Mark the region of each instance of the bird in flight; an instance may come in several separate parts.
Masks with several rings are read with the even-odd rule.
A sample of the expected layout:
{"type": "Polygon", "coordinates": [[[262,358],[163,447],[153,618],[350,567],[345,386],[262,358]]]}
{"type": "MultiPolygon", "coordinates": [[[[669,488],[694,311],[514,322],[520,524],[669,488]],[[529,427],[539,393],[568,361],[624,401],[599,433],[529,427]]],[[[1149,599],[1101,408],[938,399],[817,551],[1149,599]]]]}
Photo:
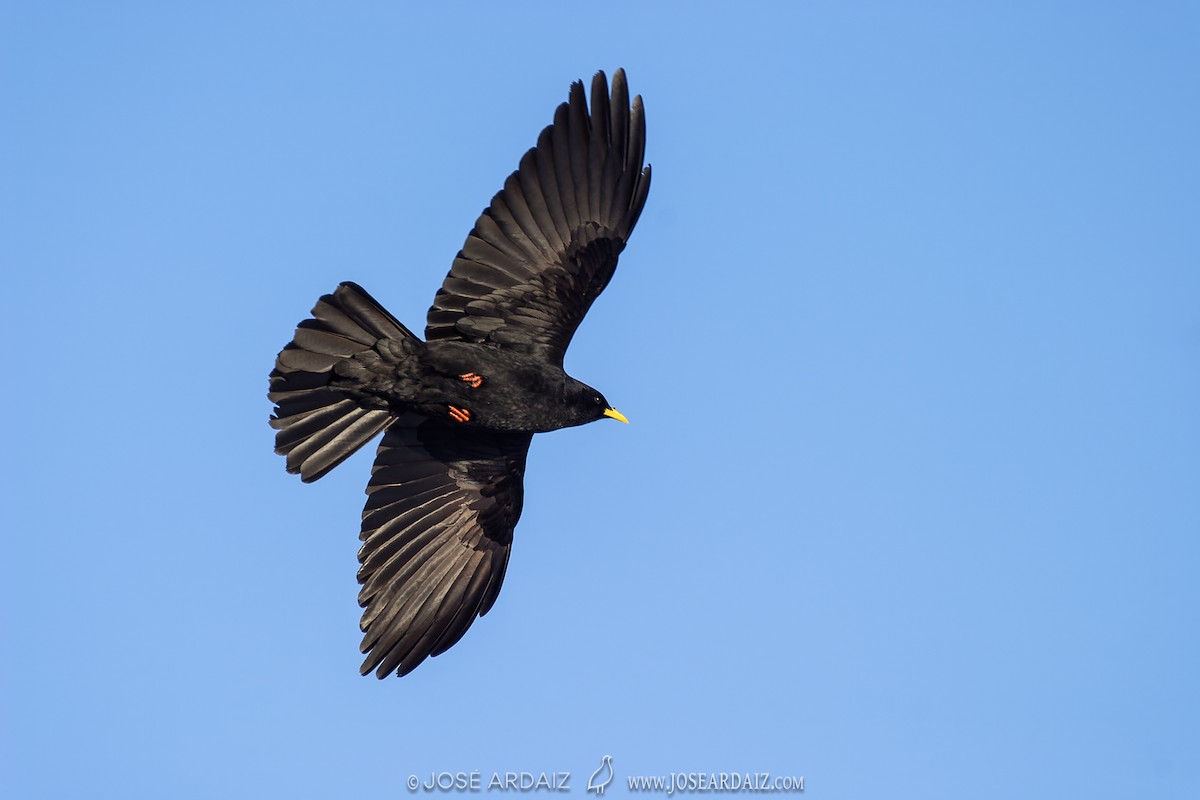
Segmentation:
{"type": "Polygon", "coordinates": [[[277,358],[269,386],[276,452],[286,457],[287,471],[314,482],[383,431],[369,482],[360,535],[359,568],[363,673],[403,675],[457,643],[475,619],[492,608],[502,583],[522,505],[526,457],[533,434],[609,418],[627,421],[599,392],[565,373],[564,353],[590,306],[607,285],[647,199],[652,170],[644,165],[645,121],[640,95],[630,102],[625,73],[616,71],[610,91],[603,71],[593,77],[589,107],[582,82],[575,82],[554,117],[475,223],[427,313],[424,342],[357,285],[346,281],[320,299],[277,358]]]}

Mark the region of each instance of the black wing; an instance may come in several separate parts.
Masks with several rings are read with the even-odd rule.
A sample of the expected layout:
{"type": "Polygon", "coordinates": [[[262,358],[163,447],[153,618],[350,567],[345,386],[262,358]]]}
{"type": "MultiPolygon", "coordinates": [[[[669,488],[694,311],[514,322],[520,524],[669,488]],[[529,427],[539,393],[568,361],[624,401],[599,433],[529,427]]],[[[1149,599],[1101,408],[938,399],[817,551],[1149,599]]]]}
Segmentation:
{"type": "Polygon", "coordinates": [[[572,83],[568,102],[558,106],[553,124],[542,131],[536,147],[528,151],[476,223],[435,298],[427,318],[426,339],[489,342],[520,350],[560,366],[567,346],[590,306],[611,279],[619,256],[644,206],[651,179],[650,167],[643,168],[645,125],[640,95],[630,104],[624,71],[614,73],[611,98],[603,71],[593,78],[590,115],[581,82],[572,83]]]}
{"type": "Polygon", "coordinates": [[[521,514],[525,463],[531,435],[498,433],[466,429],[408,413],[391,425],[381,442],[367,491],[369,496],[363,515],[358,579],[362,586],[358,601],[364,607],[362,652],[368,654],[362,666],[363,675],[374,669],[380,679],[393,672],[405,675],[429,656],[441,654],[459,640],[477,616],[482,616],[493,606],[505,574],[514,528],[521,514]]]}

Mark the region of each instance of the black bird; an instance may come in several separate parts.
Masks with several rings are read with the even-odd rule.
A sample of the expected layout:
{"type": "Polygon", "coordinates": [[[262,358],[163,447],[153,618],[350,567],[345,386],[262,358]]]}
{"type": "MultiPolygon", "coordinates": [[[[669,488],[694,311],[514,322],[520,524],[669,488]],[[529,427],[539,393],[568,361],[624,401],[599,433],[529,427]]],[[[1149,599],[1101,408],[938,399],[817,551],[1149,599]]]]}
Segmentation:
{"type": "Polygon", "coordinates": [[[475,224],[428,312],[423,342],[356,284],[347,282],[321,298],[275,361],[268,397],[275,405],[276,452],[287,456],[287,469],[307,482],[317,480],[382,431],[362,520],[359,570],[363,673],[403,675],[456,643],[475,619],[491,609],[500,589],[523,500],[523,477],[531,435],[609,417],[627,422],[598,391],[565,374],[563,356],[586,311],[608,283],[646,201],[652,171],[643,166],[645,127],[641,97],[630,99],[623,69],[613,75],[611,96],[603,71],[593,77],[590,111],[581,81],[572,84],[568,97],[475,224]]]}

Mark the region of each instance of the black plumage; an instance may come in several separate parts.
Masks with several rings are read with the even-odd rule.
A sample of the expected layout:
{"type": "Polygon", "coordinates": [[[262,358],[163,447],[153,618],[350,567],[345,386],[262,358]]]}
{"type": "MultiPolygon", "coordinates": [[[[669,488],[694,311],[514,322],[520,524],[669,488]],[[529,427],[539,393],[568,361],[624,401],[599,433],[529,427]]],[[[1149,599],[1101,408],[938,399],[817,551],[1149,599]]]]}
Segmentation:
{"type": "Polygon", "coordinates": [[[580,81],[571,86],[569,97],[476,222],[428,312],[425,342],[408,330],[358,285],[346,282],[320,300],[276,360],[268,396],[275,404],[276,452],[287,456],[287,468],[307,482],[318,479],[381,432],[385,432],[373,467],[360,537],[363,674],[407,674],[427,657],[446,651],[494,604],[504,577],[514,530],[521,513],[526,455],[533,434],[611,417],[624,421],[600,393],[563,372],[563,356],[582,318],[608,283],[644,205],[650,183],[650,166],[643,167],[645,127],[641,97],[630,100],[623,70],[616,71],[610,92],[603,72],[593,77],[590,110],[580,81]]]}

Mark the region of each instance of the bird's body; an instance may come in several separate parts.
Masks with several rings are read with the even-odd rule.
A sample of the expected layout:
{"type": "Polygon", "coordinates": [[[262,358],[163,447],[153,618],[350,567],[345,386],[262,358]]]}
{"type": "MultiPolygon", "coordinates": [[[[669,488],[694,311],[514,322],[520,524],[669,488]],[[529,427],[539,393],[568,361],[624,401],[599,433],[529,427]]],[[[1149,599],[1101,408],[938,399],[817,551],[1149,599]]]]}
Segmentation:
{"type": "Polygon", "coordinates": [[[563,369],[522,354],[495,347],[451,341],[423,342],[415,338],[403,341],[381,340],[370,349],[336,365],[331,385],[357,400],[362,407],[384,409],[396,414],[411,410],[430,417],[449,416],[452,420],[481,430],[536,433],[582,424],[600,418],[609,407],[599,392],[569,376],[563,369]]]}
{"type": "Polygon", "coordinates": [[[532,435],[608,417],[626,421],[600,393],[563,371],[563,355],[579,323],[608,282],[644,204],[650,181],[649,167],[643,168],[644,122],[640,97],[630,103],[623,71],[614,74],[611,97],[603,72],[593,79],[590,112],[580,82],[572,85],[570,97],[478,220],[432,303],[423,342],[356,284],[347,282],[321,298],[277,359],[268,397],[275,403],[276,452],[287,456],[287,469],[315,481],[383,431],[362,520],[360,562],[364,672],[404,674],[456,643],[475,618],[491,609],[504,576],[514,529],[521,512],[526,455],[532,435]]]}

